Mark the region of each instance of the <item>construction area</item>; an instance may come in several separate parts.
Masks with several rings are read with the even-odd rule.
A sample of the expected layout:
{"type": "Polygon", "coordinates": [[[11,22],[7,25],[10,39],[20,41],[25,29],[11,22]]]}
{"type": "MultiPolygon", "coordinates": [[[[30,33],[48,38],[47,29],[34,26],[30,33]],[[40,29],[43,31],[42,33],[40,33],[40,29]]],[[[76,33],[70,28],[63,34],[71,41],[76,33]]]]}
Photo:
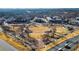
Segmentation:
{"type": "MultiPolygon", "coordinates": [[[[48,51],[52,50],[54,51],[58,51],[65,50],[63,51],[69,50],[73,50],[71,51],[75,50],[79,50],[79,29],[76,25],[75,27],[65,25],[55,24],[43,24],[36,23],[32,24],[9,24],[9,26],[0,26],[0,43],[1,41],[2,40],[8,43],[9,46],[10,44],[9,48],[7,48],[8,46],[6,46],[6,51],[7,50],[9,50],[9,49],[13,51],[18,51],[16,50],[23,51],[45,51],[49,50],[48,51]],[[10,47],[11,46],[13,47],[10,47]]],[[[1,49],[3,48],[0,49],[4,50],[5,48],[1,49]]],[[[4,45],[3,42],[2,44],[4,45]]],[[[7,45],[6,43],[5,46],[6,45],[7,45]]]]}
{"type": "MultiPolygon", "coordinates": [[[[9,20],[8,21],[4,20],[6,21],[3,21],[4,18],[0,18],[3,20],[0,20],[0,51],[79,51],[79,17],[71,17],[70,18],[66,12],[65,16],[62,16],[60,13],[60,15],[63,17],[57,16],[53,16],[53,18],[52,18],[48,16],[41,17],[37,17],[35,16],[32,20],[31,18],[30,23],[17,23],[13,22],[13,19],[15,18],[9,18],[12,19],[11,24],[9,20]],[[66,16],[67,16],[69,17],[64,18],[66,16]],[[63,20],[62,20],[63,18],[65,19],[63,20]],[[75,19],[77,20],[74,20],[75,19]]],[[[21,19],[23,19],[25,14],[24,13],[23,18],[21,19]]],[[[71,13],[70,13],[71,15],[73,14],[71,13]]],[[[22,16],[20,16],[18,17],[22,17],[22,16]]],[[[19,19],[21,18],[17,18],[19,19]]],[[[19,20],[18,22],[20,22],[19,20]]]]}

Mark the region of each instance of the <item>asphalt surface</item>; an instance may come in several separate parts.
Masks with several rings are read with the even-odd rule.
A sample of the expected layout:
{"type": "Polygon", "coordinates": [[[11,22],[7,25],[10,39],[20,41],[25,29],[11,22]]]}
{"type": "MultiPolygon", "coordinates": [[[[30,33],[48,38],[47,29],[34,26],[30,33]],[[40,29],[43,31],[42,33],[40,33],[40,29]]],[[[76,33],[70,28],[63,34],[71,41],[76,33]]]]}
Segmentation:
{"type": "MultiPolygon", "coordinates": [[[[79,41],[79,36],[77,36],[75,37],[70,39],[58,45],[53,48],[52,48],[47,51],[58,51],[59,48],[62,48],[66,45],[64,44],[68,44],[65,42],[69,41],[72,42],[71,45],[72,49],[75,44],[73,44],[74,42],[79,41]]],[[[64,48],[64,51],[71,51],[69,50],[68,50],[64,48]]]]}

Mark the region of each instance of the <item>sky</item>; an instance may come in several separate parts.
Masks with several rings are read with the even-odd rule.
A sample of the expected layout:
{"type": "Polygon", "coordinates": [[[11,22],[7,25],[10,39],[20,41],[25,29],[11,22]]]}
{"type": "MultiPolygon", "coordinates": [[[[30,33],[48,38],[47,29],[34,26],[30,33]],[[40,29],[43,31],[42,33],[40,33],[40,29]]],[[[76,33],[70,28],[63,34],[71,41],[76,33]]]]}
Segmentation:
{"type": "Polygon", "coordinates": [[[0,0],[0,8],[78,8],[79,6],[79,0],[0,0]]]}

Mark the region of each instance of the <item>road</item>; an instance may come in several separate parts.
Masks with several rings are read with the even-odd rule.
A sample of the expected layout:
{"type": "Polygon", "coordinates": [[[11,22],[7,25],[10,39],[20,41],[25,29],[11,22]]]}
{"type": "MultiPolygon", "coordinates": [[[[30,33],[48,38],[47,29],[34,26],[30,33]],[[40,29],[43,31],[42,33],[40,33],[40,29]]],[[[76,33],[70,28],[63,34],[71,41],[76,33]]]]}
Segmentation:
{"type": "Polygon", "coordinates": [[[58,45],[53,48],[49,49],[49,51],[58,51],[59,48],[63,48],[64,51],[69,51],[77,44],[73,44],[78,41],[79,41],[79,35],[77,36],[66,41],[58,45]],[[67,41],[69,41],[69,43],[71,47],[71,49],[68,49],[64,48],[66,43],[67,44],[68,44],[67,41]]]}

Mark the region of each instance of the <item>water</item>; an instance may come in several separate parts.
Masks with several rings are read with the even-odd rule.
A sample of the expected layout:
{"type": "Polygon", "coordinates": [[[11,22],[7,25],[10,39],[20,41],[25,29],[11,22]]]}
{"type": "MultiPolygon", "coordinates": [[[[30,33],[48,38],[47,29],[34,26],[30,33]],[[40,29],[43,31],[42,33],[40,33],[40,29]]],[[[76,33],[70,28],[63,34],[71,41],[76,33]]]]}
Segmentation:
{"type": "Polygon", "coordinates": [[[10,45],[6,42],[0,39],[0,51],[16,51],[17,49],[10,45]]]}

